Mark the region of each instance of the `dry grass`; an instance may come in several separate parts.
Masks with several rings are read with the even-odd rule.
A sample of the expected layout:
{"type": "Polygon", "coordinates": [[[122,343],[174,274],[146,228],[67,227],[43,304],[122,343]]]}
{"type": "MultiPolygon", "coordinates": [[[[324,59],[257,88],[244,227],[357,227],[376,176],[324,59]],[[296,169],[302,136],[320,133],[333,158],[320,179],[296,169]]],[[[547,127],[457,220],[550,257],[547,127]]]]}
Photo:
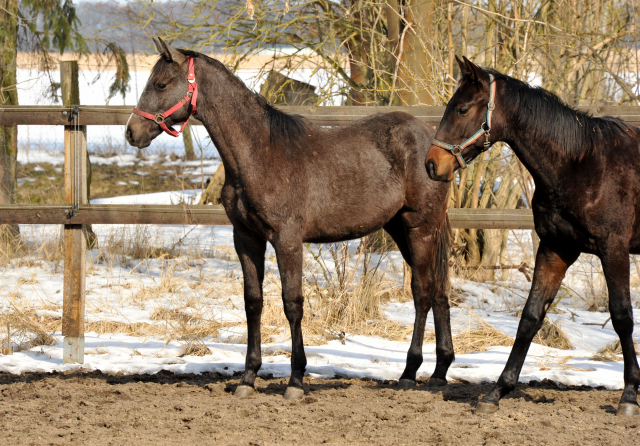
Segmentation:
{"type": "MultiPolygon", "coordinates": [[[[617,340],[602,347],[599,351],[590,358],[591,360],[607,362],[623,361],[623,358],[618,355],[622,355],[622,350],[620,340],[616,339],[617,340]]],[[[634,344],[636,355],[640,354],[637,343],[634,340],[634,344]]]]}
{"type": "MultiPolygon", "coordinates": [[[[174,173],[166,172],[168,168],[160,163],[153,165],[141,165],[125,166],[113,164],[91,164],[91,198],[101,198],[117,196],[178,190],[192,189],[194,184],[190,181],[190,177],[185,178],[184,171],[189,168],[174,164],[170,168],[174,173]],[[135,175],[135,171],[143,171],[148,174],[144,176],[135,175]],[[138,184],[130,183],[137,180],[138,184]]],[[[16,202],[20,204],[64,204],[64,176],[62,172],[57,170],[62,166],[54,166],[46,163],[36,164],[17,164],[17,178],[29,178],[28,182],[23,180],[17,190],[16,202]]],[[[114,156],[107,148],[102,148],[101,156],[114,156]]]]}
{"type": "MultiPolygon", "coordinates": [[[[553,323],[546,315],[542,325],[532,342],[546,347],[550,347],[565,350],[569,350],[574,348],[569,338],[562,327],[560,321],[553,323]]],[[[522,315],[522,310],[516,313],[516,317],[520,318],[522,315]]]]}
{"type": "Polygon", "coordinates": [[[555,323],[550,321],[546,316],[541,328],[535,336],[533,342],[544,346],[565,350],[573,349],[573,346],[565,332],[562,328],[559,321],[555,323]]]}
{"type": "Polygon", "coordinates": [[[107,239],[101,242],[102,247],[101,254],[106,261],[115,260],[126,264],[128,259],[152,259],[163,258],[168,259],[175,258],[178,253],[175,246],[170,248],[163,247],[163,241],[157,231],[152,230],[148,225],[136,225],[132,227],[128,226],[118,227],[111,231],[107,239]]]}
{"type": "Polygon", "coordinates": [[[59,320],[46,317],[38,317],[33,311],[20,309],[13,306],[11,311],[0,315],[0,330],[3,334],[0,338],[0,344],[3,354],[10,354],[11,352],[25,350],[41,345],[53,345],[58,341],[53,335],[60,325],[59,320]]]}
{"type": "MultiPolygon", "coordinates": [[[[460,354],[464,354],[485,351],[490,347],[497,346],[512,346],[515,340],[494,327],[489,323],[471,310],[469,310],[469,317],[467,325],[465,329],[453,335],[453,344],[455,353],[460,354]]],[[[428,329],[425,333],[424,342],[429,343],[436,343],[435,331],[428,329]]]]}
{"type": "Polygon", "coordinates": [[[183,346],[179,354],[179,357],[190,356],[204,356],[212,354],[212,352],[200,338],[193,336],[188,336],[183,342],[183,346]]]}
{"type": "Polygon", "coordinates": [[[115,333],[123,333],[132,336],[137,336],[142,337],[154,335],[165,335],[167,329],[159,325],[151,324],[140,322],[131,323],[118,321],[106,320],[101,321],[93,321],[85,323],[85,332],[94,332],[98,334],[115,333]]]}

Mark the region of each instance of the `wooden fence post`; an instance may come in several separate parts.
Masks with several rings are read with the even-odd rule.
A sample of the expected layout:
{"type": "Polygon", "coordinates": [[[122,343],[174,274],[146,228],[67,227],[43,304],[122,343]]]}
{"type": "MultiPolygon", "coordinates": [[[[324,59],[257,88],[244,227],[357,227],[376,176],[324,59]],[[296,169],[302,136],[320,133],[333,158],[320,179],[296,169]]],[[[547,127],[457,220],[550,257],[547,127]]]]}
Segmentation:
{"type": "MultiPolygon", "coordinates": [[[[63,363],[84,363],[85,282],[86,264],[86,225],[66,224],[64,228],[64,245],[65,253],[63,299],[63,314],[62,333],[64,337],[63,346],[63,363]]],[[[78,126],[78,109],[67,113],[70,125],[65,125],[64,131],[65,153],[65,203],[69,205],[69,217],[73,216],[77,211],[77,205],[87,203],[87,167],[86,126],[78,126]]],[[[64,61],[60,63],[62,97],[65,105],[79,104],[78,61],[64,61]]]]}

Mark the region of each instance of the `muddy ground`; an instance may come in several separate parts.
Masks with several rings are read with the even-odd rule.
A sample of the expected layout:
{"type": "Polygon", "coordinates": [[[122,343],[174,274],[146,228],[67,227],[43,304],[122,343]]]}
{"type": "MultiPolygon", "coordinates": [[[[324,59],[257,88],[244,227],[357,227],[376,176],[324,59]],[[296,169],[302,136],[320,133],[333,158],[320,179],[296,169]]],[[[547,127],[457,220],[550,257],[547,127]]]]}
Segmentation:
{"type": "Polygon", "coordinates": [[[393,382],[349,379],[314,380],[305,377],[306,395],[302,400],[291,402],[283,399],[286,379],[257,379],[258,394],[248,399],[234,398],[232,394],[240,378],[215,375],[174,375],[167,371],[154,375],[110,376],[94,372],[90,373],[12,375],[0,373],[0,445],[152,445],[156,446],[314,444],[359,445],[468,444],[626,445],[640,444],[640,418],[624,419],[614,416],[621,392],[587,388],[561,388],[549,382],[520,386],[502,402],[499,413],[487,416],[473,416],[472,411],[479,397],[489,390],[489,386],[455,382],[436,390],[426,388],[423,381],[415,390],[397,391],[393,382]]]}

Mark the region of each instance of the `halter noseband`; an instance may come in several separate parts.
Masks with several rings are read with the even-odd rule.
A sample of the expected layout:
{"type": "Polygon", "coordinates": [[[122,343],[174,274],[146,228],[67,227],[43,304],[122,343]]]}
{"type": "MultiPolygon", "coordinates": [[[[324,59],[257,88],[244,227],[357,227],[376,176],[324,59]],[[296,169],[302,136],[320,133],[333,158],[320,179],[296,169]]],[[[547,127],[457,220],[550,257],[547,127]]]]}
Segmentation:
{"type": "Polygon", "coordinates": [[[489,149],[491,146],[489,139],[491,127],[491,120],[493,112],[495,108],[495,92],[496,88],[493,75],[489,74],[490,80],[490,90],[489,101],[487,107],[488,108],[485,121],[481,126],[481,128],[469,138],[459,145],[454,145],[433,139],[432,144],[451,152],[453,156],[455,156],[462,169],[467,168],[467,164],[462,155],[462,151],[473,143],[484,134],[485,135],[485,139],[483,152],[489,149]]]}
{"type": "Polygon", "coordinates": [[[163,113],[154,115],[140,110],[137,108],[133,108],[133,113],[155,122],[168,134],[177,138],[187,125],[190,116],[196,114],[196,103],[198,92],[197,84],[195,80],[194,65],[194,60],[192,56],[187,56],[189,61],[189,70],[187,78],[189,86],[187,95],[179,102],[171,108],[163,113]],[[188,119],[183,124],[179,132],[167,126],[164,120],[189,102],[192,107],[191,113],[188,119]]]}

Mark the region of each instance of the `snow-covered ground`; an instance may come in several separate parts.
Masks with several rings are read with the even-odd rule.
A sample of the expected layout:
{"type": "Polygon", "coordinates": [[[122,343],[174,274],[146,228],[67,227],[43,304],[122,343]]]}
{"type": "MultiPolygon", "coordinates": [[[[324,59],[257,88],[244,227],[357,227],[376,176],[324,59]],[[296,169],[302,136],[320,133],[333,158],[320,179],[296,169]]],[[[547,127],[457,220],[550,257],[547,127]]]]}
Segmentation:
{"type": "MultiPolygon", "coordinates": [[[[85,333],[86,356],[83,365],[62,364],[61,333],[54,333],[59,342],[50,346],[42,346],[0,357],[0,370],[14,373],[95,368],[110,373],[153,373],[163,369],[179,372],[213,371],[230,374],[244,369],[244,314],[242,298],[242,273],[233,249],[232,228],[227,226],[125,226],[93,225],[102,245],[140,239],[150,246],[177,249],[177,257],[140,260],[121,254],[107,255],[95,249],[88,255],[87,294],[87,322],[111,321],[125,323],[158,323],[152,315],[160,309],[176,309],[223,326],[216,336],[207,336],[202,340],[212,353],[206,356],[179,356],[185,340],[167,338],[161,335],[129,336],[124,333],[85,333]]],[[[521,375],[521,381],[549,379],[563,384],[599,386],[615,389],[623,387],[623,362],[598,362],[590,359],[600,348],[617,340],[610,322],[605,323],[609,313],[585,311],[592,294],[603,291],[596,259],[584,255],[570,270],[555,314],[548,314],[551,320],[560,324],[574,346],[572,350],[561,350],[533,344],[521,375]]],[[[309,363],[307,371],[311,377],[343,376],[398,379],[403,369],[410,338],[391,340],[345,333],[344,344],[339,339],[306,348],[309,363]]],[[[522,308],[530,286],[522,273],[512,270],[502,281],[482,283],[459,278],[452,279],[452,290],[463,302],[452,310],[453,334],[463,332],[479,317],[509,337],[515,337],[518,321],[515,313],[522,308]]],[[[62,305],[62,261],[35,255],[30,259],[15,259],[1,271],[0,311],[7,312],[15,308],[35,310],[38,316],[60,317],[62,305]]],[[[447,378],[478,382],[496,380],[506,361],[511,347],[493,346],[484,351],[458,355],[447,378]]],[[[265,356],[261,373],[284,377],[290,373],[289,357],[290,345],[285,330],[281,336],[264,341],[265,356]]],[[[162,204],[198,201],[199,189],[94,200],[98,203],[162,204]]],[[[528,231],[512,231],[509,244],[510,261],[515,264],[530,257],[531,244],[528,231]]],[[[411,302],[391,302],[384,305],[385,318],[408,326],[413,323],[414,311],[411,302]]],[[[388,284],[398,286],[402,281],[402,259],[396,251],[383,258],[380,265],[388,284]]],[[[60,227],[22,225],[22,235],[36,245],[59,237],[60,227]]],[[[270,247],[266,256],[267,276],[265,288],[267,296],[277,296],[279,281],[274,252],[270,247]]],[[[31,151],[20,155],[20,162],[61,163],[61,156],[31,151]]],[[[435,344],[424,346],[424,362],[418,376],[428,377],[435,367],[435,344]]],[[[309,275],[315,273],[313,255],[318,253],[318,247],[311,246],[305,255],[309,275]]],[[[636,270],[632,265],[632,296],[636,307],[640,299],[636,270]]],[[[94,162],[115,163],[134,162],[124,155],[113,159],[95,157],[94,162]]],[[[330,271],[334,267],[332,258],[324,251],[323,258],[330,271]]],[[[430,314],[426,328],[434,329],[430,314]]],[[[356,241],[349,247],[355,258],[356,241]]],[[[215,169],[213,160],[207,169],[215,169]]]]}

